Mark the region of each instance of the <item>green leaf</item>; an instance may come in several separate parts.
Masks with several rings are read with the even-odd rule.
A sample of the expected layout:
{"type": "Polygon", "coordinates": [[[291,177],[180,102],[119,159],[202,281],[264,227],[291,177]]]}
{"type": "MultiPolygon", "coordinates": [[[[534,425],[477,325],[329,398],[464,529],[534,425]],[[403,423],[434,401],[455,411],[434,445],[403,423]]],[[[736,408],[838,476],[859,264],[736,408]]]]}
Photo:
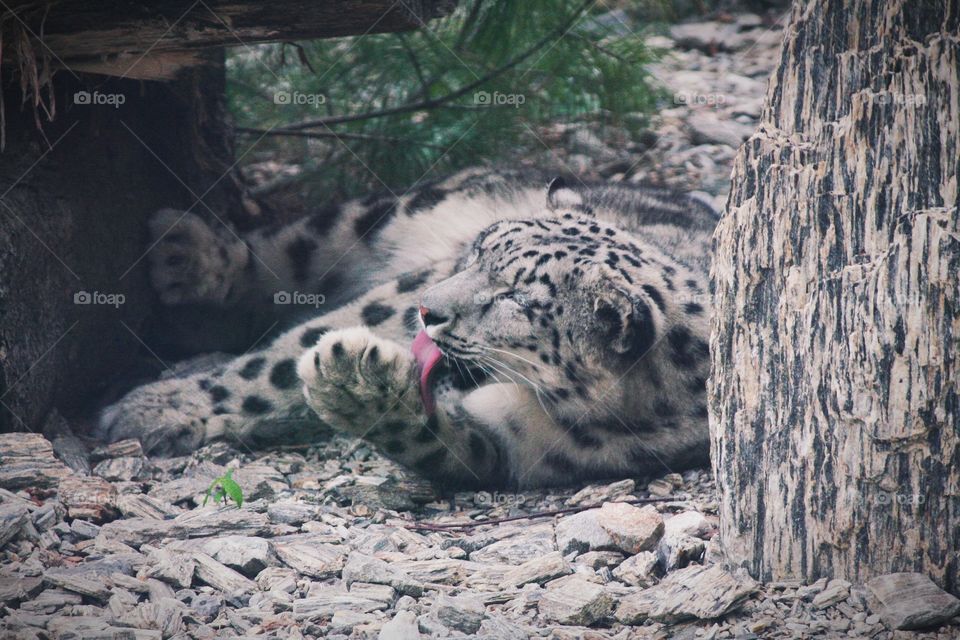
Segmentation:
{"type": "Polygon", "coordinates": [[[222,500],[225,504],[228,497],[235,503],[238,508],[241,507],[244,499],[242,489],[237,482],[232,479],[232,475],[233,469],[226,472],[223,476],[217,478],[211,483],[206,492],[202,506],[206,505],[211,496],[216,504],[218,505],[222,500]]]}
{"type": "Polygon", "coordinates": [[[220,479],[221,487],[237,506],[238,508],[241,507],[244,499],[242,490],[238,483],[232,479],[230,471],[225,476],[220,479]]]}

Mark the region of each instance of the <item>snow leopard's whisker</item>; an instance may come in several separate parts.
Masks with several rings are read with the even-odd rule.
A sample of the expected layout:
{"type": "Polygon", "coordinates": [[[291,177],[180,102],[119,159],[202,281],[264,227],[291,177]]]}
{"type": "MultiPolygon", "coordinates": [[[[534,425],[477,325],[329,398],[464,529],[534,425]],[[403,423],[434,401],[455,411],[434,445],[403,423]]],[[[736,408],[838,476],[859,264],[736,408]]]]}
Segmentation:
{"type": "Polygon", "coordinates": [[[476,345],[480,349],[490,351],[507,355],[514,357],[531,365],[536,369],[540,368],[539,364],[524,357],[506,350],[498,349],[491,347],[483,345],[476,345]]]}

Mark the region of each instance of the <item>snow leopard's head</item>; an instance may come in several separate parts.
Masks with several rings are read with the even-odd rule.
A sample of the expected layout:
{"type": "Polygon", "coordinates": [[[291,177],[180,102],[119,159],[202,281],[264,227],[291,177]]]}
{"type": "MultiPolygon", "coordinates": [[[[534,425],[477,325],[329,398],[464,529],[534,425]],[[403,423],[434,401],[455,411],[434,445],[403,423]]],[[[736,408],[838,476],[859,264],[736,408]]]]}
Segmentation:
{"type": "Polygon", "coordinates": [[[660,338],[668,337],[682,353],[673,360],[693,372],[707,359],[706,343],[699,337],[706,330],[687,330],[675,322],[682,310],[670,290],[677,268],[638,244],[631,235],[582,213],[562,212],[553,217],[502,221],[481,232],[456,274],[428,289],[422,296],[420,314],[426,332],[447,356],[486,370],[491,378],[535,386],[543,398],[575,412],[586,403],[598,401],[615,386],[619,392],[630,387],[630,378],[650,369],[636,365],[659,348],[660,338]]]}

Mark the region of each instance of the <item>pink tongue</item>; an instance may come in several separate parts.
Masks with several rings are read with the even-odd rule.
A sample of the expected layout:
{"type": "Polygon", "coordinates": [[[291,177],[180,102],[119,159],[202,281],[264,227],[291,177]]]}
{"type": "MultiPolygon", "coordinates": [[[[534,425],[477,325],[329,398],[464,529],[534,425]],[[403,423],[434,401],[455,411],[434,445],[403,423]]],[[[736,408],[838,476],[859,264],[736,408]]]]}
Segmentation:
{"type": "Polygon", "coordinates": [[[441,351],[425,331],[421,330],[412,343],[412,352],[420,368],[420,389],[421,397],[427,412],[432,414],[435,409],[435,400],[429,388],[429,378],[432,370],[442,356],[441,351]]]}

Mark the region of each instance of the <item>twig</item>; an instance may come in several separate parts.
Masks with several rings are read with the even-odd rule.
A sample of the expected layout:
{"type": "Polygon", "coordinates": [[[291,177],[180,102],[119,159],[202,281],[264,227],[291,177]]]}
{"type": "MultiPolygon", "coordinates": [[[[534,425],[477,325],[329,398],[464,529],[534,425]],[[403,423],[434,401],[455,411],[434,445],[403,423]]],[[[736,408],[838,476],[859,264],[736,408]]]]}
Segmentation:
{"type": "Polygon", "coordinates": [[[294,131],[279,129],[268,130],[255,128],[238,127],[234,130],[241,133],[263,136],[283,136],[309,138],[340,138],[382,142],[402,142],[442,150],[447,149],[442,146],[403,137],[385,136],[352,132],[342,132],[322,131],[318,132],[294,131]]]}
{"type": "Polygon", "coordinates": [[[302,122],[275,129],[275,131],[294,131],[312,128],[402,114],[435,108],[468,94],[479,87],[523,62],[542,48],[567,32],[586,9],[597,0],[586,0],[571,16],[569,20],[520,54],[487,74],[455,91],[439,97],[363,113],[327,117],[302,122]]]}
{"type": "MultiPolygon", "coordinates": [[[[512,522],[522,520],[535,519],[580,512],[598,508],[603,505],[589,505],[562,509],[538,512],[526,515],[514,516],[483,521],[473,521],[466,523],[436,524],[428,523],[411,523],[405,527],[412,530],[440,531],[467,529],[488,525],[512,522]]],[[[623,501],[627,504],[645,504],[676,501],[680,499],[674,495],[660,498],[645,498],[623,501]]]]}

